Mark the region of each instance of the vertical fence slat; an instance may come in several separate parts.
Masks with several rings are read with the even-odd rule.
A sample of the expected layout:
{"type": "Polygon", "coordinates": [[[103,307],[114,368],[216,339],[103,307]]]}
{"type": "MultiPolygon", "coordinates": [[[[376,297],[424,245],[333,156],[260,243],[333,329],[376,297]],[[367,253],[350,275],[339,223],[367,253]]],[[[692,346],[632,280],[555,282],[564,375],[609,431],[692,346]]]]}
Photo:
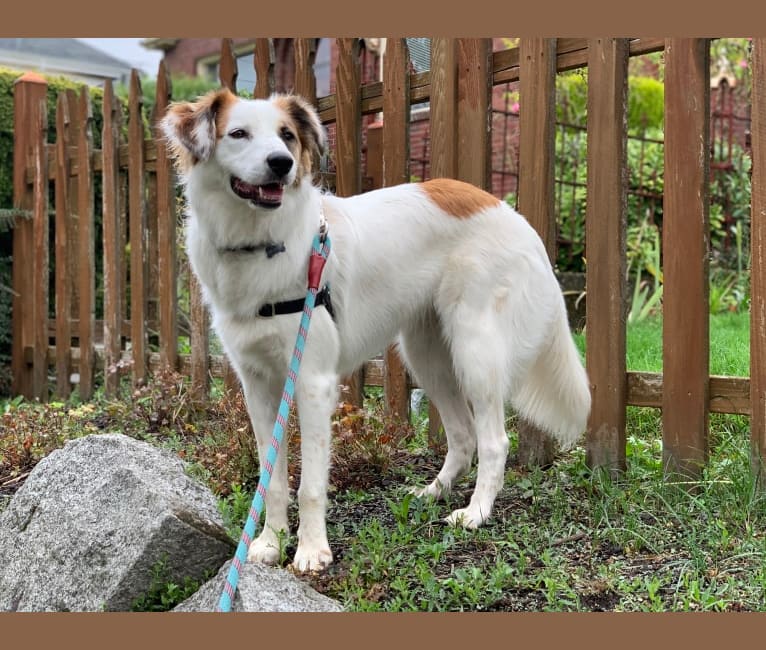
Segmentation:
{"type": "Polygon", "coordinates": [[[663,214],[663,271],[664,283],[663,306],[663,459],[668,472],[691,476],[698,475],[707,457],[709,370],[709,324],[708,275],[710,139],[709,126],[709,42],[705,39],[666,39],[665,56],[665,171],[663,214]]]}
{"type": "MultiPolygon", "coordinates": [[[[221,85],[226,87],[233,92],[237,92],[236,82],[238,75],[238,68],[233,45],[233,40],[229,38],[223,38],[222,43],[219,76],[221,85]]],[[[223,374],[225,390],[228,392],[235,392],[239,390],[240,384],[235,371],[226,356],[223,366],[223,374]]],[[[201,295],[194,295],[193,299],[198,310],[203,309],[201,295]]],[[[195,292],[201,290],[195,280],[191,284],[190,289],[195,292]]],[[[200,325],[207,322],[208,316],[207,315],[197,324],[200,325]]]]}
{"type": "Polygon", "coordinates": [[[32,393],[34,397],[46,402],[48,395],[48,354],[49,276],[49,200],[47,138],[48,119],[47,114],[47,103],[43,98],[35,115],[37,127],[33,142],[35,178],[33,185],[34,199],[33,203],[34,241],[33,271],[34,285],[34,302],[32,314],[34,326],[32,393]]]}
{"type": "MultiPolygon", "coordinates": [[[[34,260],[34,220],[18,218],[13,229],[12,306],[12,337],[11,360],[13,382],[12,386],[13,394],[30,398],[34,396],[33,385],[33,350],[35,345],[34,286],[39,276],[29,272],[30,260],[34,260]]],[[[33,186],[26,181],[28,157],[37,138],[39,126],[37,112],[47,93],[47,84],[44,78],[34,73],[26,73],[17,79],[14,84],[13,203],[15,208],[22,210],[32,210],[34,203],[33,186]]]]}
{"type": "MultiPolygon", "coordinates": [[[[336,97],[337,115],[336,160],[337,179],[336,194],[345,197],[360,193],[362,189],[361,168],[361,87],[360,44],[359,38],[338,38],[337,42],[338,50],[338,62],[336,70],[336,97]]],[[[343,396],[345,400],[360,406],[363,400],[364,384],[363,368],[356,371],[349,377],[343,379],[343,384],[348,387],[343,396]]]]}
{"type": "MultiPolygon", "coordinates": [[[[161,364],[172,369],[176,369],[178,356],[177,293],[177,247],[175,189],[175,178],[171,160],[165,147],[158,147],[156,169],[156,198],[158,255],[159,349],[161,364]]],[[[159,141],[160,134],[159,123],[165,113],[171,98],[172,91],[170,77],[163,60],[160,64],[157,79],[155,104],[152,116],[154,129],[159,141]]],[[[203,353],[207,357],[208,349],[206,345],[203,353]]]]}
{"type": "Polygon", "coordinates": [[[92,107],[88,87],[82,87],[80,94],[77,113],[80,124],[77,143],[78,177],[77,175],[78,191],[77,196],[78,218],[79,296],[78,306],[79,324],[78,334],[80,353],[79,374],[80,378],[79,391],[81,399],[86,400],[92,398],[94,387],[95,351],[94,342],[95,318],[95,256],[94,233],[94,192],[92,174],[91,154],[93,147],[92,123],[93,119],[92,107]]]}
{"type": "Polygon", "coordinates": [[[625,246],[626,228],[626,129],[628,43],[626,39],[600,38],[590,40],[588,58],[587,202],[586,225],[587,265],[587,302],[586,307],[587,365],[593,398],[586,442],[589,467],[604,467],[610,470],[624,470],[626,466],[626,401],[627,397],[625,298],[626,292],[625,246]]]}
{"type": "Polygon", "coordinates": [[[433,38],[431,44],[431,84],[432,88],[430,113],[431,129],[431,178],[443,177],[455,178],[457,174],[457,95],[458,91],[456,38],[433,38]]]}
{"type": "Polygon", "coordinates": [[[236,82],[238,75],[238,68],[234,51],[233,41],[230,37],[222,39],[220,62],[219,69],[219,79],[221,84],[236,94],[237,90],[236,82]]]}
{"type": "Polygon", "coordinates": [[[147,375],[147,343],[146,320],[147,297],[146,268],[146,231],[144,142],[143,103],[142,92],[138,72],[134,69],[131,75],[129,98],[129,127],[128,131],[129,177],[129,197],[130,287],[131,339],[134,385],[145,382],[147,375]]]}
{"type": "MultiPolygon", "coordinates": [[[[392,186],[409,181],[410,119],[410,93],[409,54],[405,38],[388,38],[383,64],[383,115],[382,146],[383,186],[392,186]]],[[[409,379],[404,365],[394,346],[385,351],[384,397],[386,410],[395,417],[409,422],[409,379]]]]}
{"type": "Polygon", "coordinates": [[[751,353],[750,357],[751,421],[752,472],[759,478],[759,485],[764,486],[764,468],[766,464],[766,38],[754,38],[752,42],[752,111],[751,115],[752,155],[751,234],[751,353]]]}
{"type": "Polygon", "coordinates": [[[256,74],[256,81],[253,93],[254,98],[265,99],[269,97],[274,91],[275,87],[274,72],[275,54],[273,40],[269,38],[258,38],[255,43],[254,52],[254,66],[256,74]]]}
{"type": "MultiPolygon", "coordinates": [[[[430,172],[431,178],[455,178],[458,172],[457,139],[457,110],[458,88],[456,38],[433,38],[431,42],[431,80],[432,90],[430,102],[431,165],[430,172]]],[[[428,434],[429,446],[433,449],[442,449],[447,442],[442,430],[442,422],[434,403],[429,401],[429,429],[428,434]]]]}
{"type": "Polygon", "coordinates": [[[492,119],[491,95],[492,81],[492,40],[485,38],[458,38],[457,44],[458,81],[457,98],[457,147],[458,151],[457,170],[457,178],[487,190],[491,190],[491,152],[490,139],[492,119]]]}
{"type": "Polygon", "coordinates": [[[70,120],[68,100],[65,92],[60,92],[57,99],[56,116],[56,138],[55,157],[56,161],[55,184],[55,285],[56,381],[56,398],[65,399],[70,395],[71,357],[71,287],[74,279],[70,275],[69,223],[70,219],[69,188],[69,169],[67,147],[69,139],[68,133],[70,120]]]}
{"type": "Polygon", "coordinates": [[[312,38],[295,38],[294,43],[295,81],[295,92],[307,100],[313,105],[317,104],[316,87],[316,79],[313,65],[314,66],[316,55],[316,39],[312,38]]]}
{"type": "Polygon", "coordinates": [[[121,245],[119,174],[119,150],[120,112],[118,103],[113,91],[111,80],[107,80],[104,86],[103,105],[102,164],[103,186],[103,243],[104,321],[105,391],[108,396],[115,396],[119,389],[119,370],[117,365],[120,359],[122,314],[122,281],[123,257],[121,245]]]}
{"type": "MultiPolygon", "coordinates": [[[[522,38],[520,42],[520,70],[519,81],[520,125],[518,198],[519,212],[524,215],[542,238],[552,263],[556,255],[554,192],[555,110],[556,39],[534,38],[522,38]]],[[[526,421],[521,421],[519,427],[519,462],[524,465],[548,465],[555,455],[555,445],[549,436],[526,421]]]]}
{"type": "MultiPolygon", "coordinates": [[[[70,255],[69,260],[70,275],[73,280],[70,284],[70,312],[73,319],[79,314],[79,297],[80,293],[78,281],[80,260],[77,254],[79,238],[79,211],[78,207],[79,183],[78,175],[70,173],[68,195],[70,209],[69,212],[68,233],[70,255]]],[[[67,131],[68,135],[67,144],[70,159],[70,163],[75,158],[81,125],[77,109],[79,101],[78,93],[73,89],[66,89],[66,94],[68,107],[71,119],[67,131]]],[[[77,332],[72,331],[73,336],[77,336],[77,332]]]]}

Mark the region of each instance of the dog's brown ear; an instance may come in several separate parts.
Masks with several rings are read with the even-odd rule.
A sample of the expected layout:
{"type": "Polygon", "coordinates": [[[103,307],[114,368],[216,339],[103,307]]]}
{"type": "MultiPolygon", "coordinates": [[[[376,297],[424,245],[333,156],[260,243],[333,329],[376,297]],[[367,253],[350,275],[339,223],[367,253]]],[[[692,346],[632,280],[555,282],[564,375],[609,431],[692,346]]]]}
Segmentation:
{"type": "Polygon", "coordinates": [[[171,104],[161,123],[171,154],[183,165],[191,157],[190,164],[209,159],[215,147],[217,136],[216,120],[223,106],[232,101],[236,97],[226,88],[210,92],[193,102],[179,102],[171,104]]]}
{"type": "Polygon", "coordinates": [[[302,97],[295,95],[287,95],[280,98],[285,109],[297,126],[302,147],[312,153],[312,159],[317,159],[324,153],[327,142],[325,130],[314,107],[302,97]]]}

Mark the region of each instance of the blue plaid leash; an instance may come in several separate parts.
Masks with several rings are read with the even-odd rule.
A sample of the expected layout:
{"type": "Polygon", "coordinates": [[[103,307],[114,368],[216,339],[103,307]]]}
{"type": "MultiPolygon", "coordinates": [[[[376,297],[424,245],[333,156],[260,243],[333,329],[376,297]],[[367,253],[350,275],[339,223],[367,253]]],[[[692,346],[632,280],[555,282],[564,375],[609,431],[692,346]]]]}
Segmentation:
{"type": "Polygon", "coordinates": [[[304,304],[299,330],[272,435],[271,443],[261,471],[257,488],[249,510],[247,519],[218,604],[218,612],[230,612],[242,569],[246,561],[249,547],[254,538],[263,508],[264,502],[285,430],[290,409],[294,399],[295,387],[323,269],[331,248],[331,243],[323,220],[319,232],[314,239],[309,263],[308,282],[308,289],[304,304]]]}

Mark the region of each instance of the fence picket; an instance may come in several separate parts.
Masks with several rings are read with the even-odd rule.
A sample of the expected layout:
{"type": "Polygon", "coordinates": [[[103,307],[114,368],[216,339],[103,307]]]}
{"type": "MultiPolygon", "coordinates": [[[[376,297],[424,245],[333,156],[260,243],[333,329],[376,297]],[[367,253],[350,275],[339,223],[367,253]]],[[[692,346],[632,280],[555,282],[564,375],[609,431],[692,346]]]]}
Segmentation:
{"type": "MultiPolygon", "coordinates": [[[[382,163],[383,186],[391,186],[408,182],[410,177],[409,166],[410,148],[409,125],[410,121],[409,54],[405,38],[389,38],[383,63],[383,96],[382,163]]],[[[393,345],[385,351],[384,378],[384,393],[387,412],[405,421],[409,421],[409,389],[410,379],[402,361],[393,345]]]]}
{"type": "Polygon", "coordinates": [[[766,38],[754,38],[752,54],[752,121],[751,125],[752,141],[751,249],[751,334],[750,379],[752,468],[762,488],[764,484],[764,466],[766,462],[766,38]]]}
{"type": "Polygon", "coordinates": [[[310,38],[295,38],[294,43],[295,77],[295,92],[315,106],[317,101],[316,88],[316,79],[313,66],[316,58],[316,39],[310,38]]]}
{"type": "MultiPolygon", "coordinates": [[[[534,38],[523,38],[520,43],[519,98],[520,110],[520,125],[518,202],[519,210],[528,220],[542,238],[552,263],[556,257],[554,190],[555,106],[556,44],[556,39],[534,38]]],[[[553,459],[556,450],[553,441],[545,432],[522,420],[519,425],[519,462],[525,466],[548,465],[553,459]]]]}
{"type": "Polygon", "coordinates": [[[119,105],[115,96],[111,80],[107,80],[104,85],[103,104],[102,162],[103,190],[103,243],[104,309],[105,391],[108,396],[115,396],[119,389],[119,371],[118,364],[120,360],[121,346],[123,255],[121,244],[121,220],[119,162],[119,136],[121,119],[119,105]]]}
{"type": "MultiPolygon", "coordinates": [[[[233,40],[229,38],[223,38],[222,43],[219,77],[221,85],[226,87],[233,92],[237,92],[236,82],[238,75],[238,67],[234,51],[233,40]]],[[[226,392],[234,392],[238,391],[240,387],[239,380],[234,369],[226,357],[224,365],[224,384],[226,392]]],[[[205,308],[202,304],[202,299],[201,294],[192,296],[198,311],[205,308]]],[[[195,280],[190,286],[190,290],[196,293],[201,290],[195,280]]],[[[201,326],[208,321],[209,317],[206,313],[204,318],[196,325],[201,326]]],[[[209,349],[206,345],[205,349],[209,349]]]]}
{"type": "Polygon", "coordinates": [[[238,68],[236,58],[234,51],[233,41],[230,37],[222,39],[220,62],[219,67],[219,79],[221,84],[236,94],[237,90],[236,82],[238,75],[238,68]]]}
{"type": "Polygon", "coordinates": [[[492,40],[485,38],[458,38],[457,43],[458,85],[457,90],[457,178],[487,190],[491,190],[491,146],[490,139],[492,119],[491,93],[492,81],[491,68],[492,40]]]}
{"type": "MultiPolygon", "coordinates": [[[[163,365],[174,370],[177,366],[178,360],[177,291],[177,278],[178,274],[175,191],[176,182],[171,161],[165,148],[160,146],[157,150],[156,171],[156,188],[157,237],[158,247],[159,353],[163,365]]],[[[161,142],[158,124],[164,115],[172,95],[172,89],[169,73],[163,61],[159,67],[157,79],[155,104],[152,115],[153,129],[157,137],[161,142]]],[[[204,351],[207,355],[207,346],[204,351]]]]}
{"type": "Polygon", "coordinates": [[[269,97],[274,91],[275,87],[274,74],[274,68],[275,56],[273,39],[267,38],[258,38],[255,43],[254,54],[254,66],[256,73],[256,82],[253,91],[254,98],[265,99],[269,97]]]}
{"type": "Polygon", "coordinates": [[[590,467],[603,467],[613,470],[624,470],[626,466],[626,403],[627,395],[625,311],[626,279],[625,243],[627,215],[626,177],[623,171],[627,163],[626,142],[627,79],[628,45],[626,39],[596,38],[589,43],[588,76],[587,212],[586,219],[587,265],[587,292],[586,357],[593,400],[586,441],[588,463],[590,467]]]}
{"type": "Polygon", "coordinates": [[[46,143],[48,126],[47,105],[43,98],[34,114],[36,126],[32,144],[35,171],[33,213],[34,234],[33,232],[34,250],[33,264],[34,300],[32,313],[34,332],[32,395],[42,401],[48,401],[48,362],[47,358],[48,346],[49,282],[49,194],[48,180],[43,171],[47,168],[48,156],[46,143]]]}
{"type": "Polygon", "coordinates": [[[56,381],[55,396],[60,399],[67,399],[71,390],[70,378],[71,374],[71,293],[72,278],[70,274],[69,226],[70,220],[69,187],[69,170],[67,150],[69,139],[69,126],[70,120],[68,100],[65,92],[60,92],[57,99],[56,114],[56,146],[55,150],[56,168],[55,191],[55,260],[56,368],[56,381]]]}
{"type": "Polygon", "coordinates": [[[663,461],[668,472],[697,477],[707,457],[709,389],[709,302],[708,269],[710,144],[709,115],[709,44],[707,39],[673,38],[667,40],[665,51],[665,170],[662,237],[664,290],[663,297],[663,461]]]}
{"type": "Polygon", "coordinates": [[[80,92],[77,114],[80,125],[77,143],[77,160],[78,164],[77,187],[78,222],[79,291],[78,312],[79,316],[78,331],[80,359],[79,364],[79,391],[81,399],[87,400],[92,397],[94,388],[95,350],[94,340],[95,322],[95,283],[94,194],[91,159],[93,144],[92,124],[93,120],[92,106],[88,87],[83,87],[80,92]]]}
{"type": "Polygon", "coordinates": [[[130,316],[131,328],[132,372],[134,385],[145,383],[147,376],[147,342],[146,321],[147,303],[146,254],[145,250],[147,229],[145,195],[143,99],[138,71],[132,70],[129,97],[129,124],[128,139],[129,161],[129,229],[130,251],[130,316]]]}
{"type": "MultiPolygon", "coordinates": [[[[360,193],[362,189],[361,164],[361,85],[360,42],[359,38],[337,38],[338,62],[336,69],[336,95],[338,99],[337,118],[336,166],[337,174],[336,192],[338,196],[350,196],[360,193]]],[[[363,401],[364,383],[363,369],[359,369],[350,376],[342,380],[344,385],[348,387],[344,392],[343,399],[360,407],[363,401]]]]}

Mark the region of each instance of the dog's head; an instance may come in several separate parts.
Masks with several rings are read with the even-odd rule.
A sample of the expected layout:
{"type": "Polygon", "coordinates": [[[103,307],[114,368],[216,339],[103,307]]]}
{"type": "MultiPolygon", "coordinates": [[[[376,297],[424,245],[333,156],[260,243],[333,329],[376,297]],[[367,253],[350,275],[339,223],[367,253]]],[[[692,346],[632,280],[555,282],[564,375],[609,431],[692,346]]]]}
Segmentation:
{"type": "Polygon", "coordinates": [[[297,184],[312,174],[314,162],[323,151],[325,144],[325,132],[314,109],[300,97],[292,95],[274,95],[268,100],[246,100],[238,97],[225,88],[204,95],[194,102],[172,103],[161,123],[171,153],[182,176],[187,179],[195,167],[213,162],[224,172],[229,189],[238,197],[256,206],[274,208],[281,205],[284,188],[297,184]]]}

